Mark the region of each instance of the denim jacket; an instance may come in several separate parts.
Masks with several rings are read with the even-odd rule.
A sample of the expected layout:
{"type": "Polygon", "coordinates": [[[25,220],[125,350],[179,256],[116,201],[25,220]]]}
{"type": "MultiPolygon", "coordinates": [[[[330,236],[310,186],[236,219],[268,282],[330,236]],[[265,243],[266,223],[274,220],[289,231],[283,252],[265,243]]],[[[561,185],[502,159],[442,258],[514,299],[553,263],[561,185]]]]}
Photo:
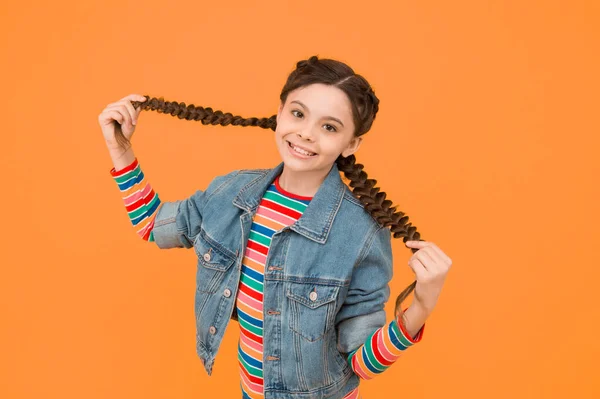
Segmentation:
{"type": "MultiPolygon", "coordinates": [[[[299,220],[274,234],[265,264],[264,307],[264,398],[340,398],[359,385],[359,379],[347,362],[347,354],[364,343],[371,333],[386,324],[384,305],[390,296],[389,283],[392,277],[391,231],[380,227],[342,180],[335,163],[299,220]]],[[[185,200],[163,203],[156,216],[154,227],[154,239],[159,248],[193,248],[197,256],[195,307],[197,342],[197,352],[209,376],[230,319],[236,320],[235,305],[242,260],[252,221],[264,192],[284,167],[281,163],[273,169],[242,169],[214,178],[205,190],[199,190],[185,200]]]]}

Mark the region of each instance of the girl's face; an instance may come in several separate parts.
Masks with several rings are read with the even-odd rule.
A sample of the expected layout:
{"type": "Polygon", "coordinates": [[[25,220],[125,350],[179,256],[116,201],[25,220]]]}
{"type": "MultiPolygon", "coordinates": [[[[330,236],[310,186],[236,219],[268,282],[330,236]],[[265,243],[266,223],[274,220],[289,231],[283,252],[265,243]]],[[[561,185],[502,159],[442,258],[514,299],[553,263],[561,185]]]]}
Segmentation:
{"type": "Polygon", "coordinates": [[[313,84],[295,90],[289,93],[285,104],[280,105],[277,115],[277,124],[275,137],[278,150],[286,167],[298,172],[319,171],[327,173],[341,153],[345,158],[355,152],[363,139],[354,137],[354,126],[350,101],[344,92],[336,87],[322,84],[313,84]]]}

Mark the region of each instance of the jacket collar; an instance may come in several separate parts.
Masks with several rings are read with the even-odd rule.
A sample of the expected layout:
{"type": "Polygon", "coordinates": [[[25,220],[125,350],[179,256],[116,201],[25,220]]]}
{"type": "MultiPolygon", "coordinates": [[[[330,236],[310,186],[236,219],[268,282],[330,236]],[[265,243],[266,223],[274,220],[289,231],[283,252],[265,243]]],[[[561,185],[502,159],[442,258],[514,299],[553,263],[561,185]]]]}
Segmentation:
{"type": "MultiPolygon", "coordinates": [[[[323,245],[326,241],[336,215],[342,202],[346,185],[342,180],[336,162],[333,166],[300,218],[289,227],[294,231],[323,245]]],[[[240,208],[244,209],[254,215],[265,192],[275,179],[283,170],[284,163],[282,162],[276,167],[269,169],[247,184],[242,188],[233,200],[233,204],[240,208]]]]}

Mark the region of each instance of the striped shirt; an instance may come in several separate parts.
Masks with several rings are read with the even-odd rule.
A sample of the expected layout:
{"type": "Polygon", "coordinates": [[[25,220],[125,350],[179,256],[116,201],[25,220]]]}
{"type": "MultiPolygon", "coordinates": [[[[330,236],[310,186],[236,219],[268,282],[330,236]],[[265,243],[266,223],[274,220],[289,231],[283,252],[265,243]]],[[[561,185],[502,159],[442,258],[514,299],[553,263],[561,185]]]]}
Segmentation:
{"type": "MultiPolygon", "coordinates": [[[[264,261],[268,253],[273,233],[293,223],[300,218],[312,198],[299,196],[285,191],[279,185],[279,176],[265,192],[254,217],[242,262],[242,270],[236,302],[240,332],[238,343],[238,360],[242,394],[242,398],[264,398],[263,353],[263,323],[264,261]]],[[[425,326],[421,328],[414,338],[409,335],[402,324],[395,319],[374,331],[362,345],[348,354],[347,361],[356,375],[365,380],[370,379],[388,369],[401,355],[404,350],[421,340],[425,326]]],[[[145,177],[136,158],[131,164],[117,171],[113,168],[109,171],[118,186],[129,218],[136,232],[142,239],[150,242],[154,241],[153,231],[154,220],[161,206],[161,201],[145,177]]],[[[360,399],[358,387],[346,395],[342,399],[360,399]]]]}
{"type": "Polygon", "coordinates": [[[242,264],[242,270],[236,303],[240,328],[240,339],[238,345],[238,357],[243,398],[264,398],[263,361],[263,319],[264,266],[270,247],[272,235],[283,228],[292,224],[298,220],[308,205],[312,198],[295,195],[285,191],[279,185],[279,175],[266,191],[254,216],[242,264]]]}

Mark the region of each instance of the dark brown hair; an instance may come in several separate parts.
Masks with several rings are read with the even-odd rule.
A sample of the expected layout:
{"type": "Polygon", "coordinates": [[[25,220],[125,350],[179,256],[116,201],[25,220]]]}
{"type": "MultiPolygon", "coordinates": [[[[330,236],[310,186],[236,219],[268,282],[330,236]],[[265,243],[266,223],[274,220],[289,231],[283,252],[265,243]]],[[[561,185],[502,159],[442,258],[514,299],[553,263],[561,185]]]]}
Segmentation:
{"type": "MultiPolygon", "coordinates": [[[[281,103],[285,104],[288,95],[291,91],[308,85],[317,83],[335,86],[345,92],[351,103],[355,129],[355,138],[369,132],[378,111],[379,100],[365,78],[355,72],[345,63],[330,59],[319,59],[315,55],[308,59],[297,62],[296,68],[289,76],[280,94],[281,103]]],[[[408,220],[408,216],[392,207],[392,202],[386,199],[386,193],[375,187],[376,179],[368,179],[362,164],[357,163],[354,154],[347,157],[340,155],[336,161],[338,168],[350,182],[353,194],[363,203],[364,207],[381,226],[389,226],[394,238],[403,237],[404,243],[411,240],[420,241],[420,235],[408,220]]],[[[198,121],[205,125],[220,125],[255,126],[276,131],[276,115],[266,118],[245,118],[207,108],[181,103],[164,101],[164,98],[152,98],[146,95],[146,102],[131,101],[134,107],[142,106],[142,110],[150,110],[172,115],[182,119],[198,121]]],[[[405,298],[413,291],[416,285],[416,280],[402,291],[396,299],[395,311],[400,319],[404,311],[400,307],[405,298]]],[[[129,144],[120,129],[116,129],[116,139],[124,147],[129,144]]],[[[409,248],[415,253],[418,248],[409,248]]]]}

